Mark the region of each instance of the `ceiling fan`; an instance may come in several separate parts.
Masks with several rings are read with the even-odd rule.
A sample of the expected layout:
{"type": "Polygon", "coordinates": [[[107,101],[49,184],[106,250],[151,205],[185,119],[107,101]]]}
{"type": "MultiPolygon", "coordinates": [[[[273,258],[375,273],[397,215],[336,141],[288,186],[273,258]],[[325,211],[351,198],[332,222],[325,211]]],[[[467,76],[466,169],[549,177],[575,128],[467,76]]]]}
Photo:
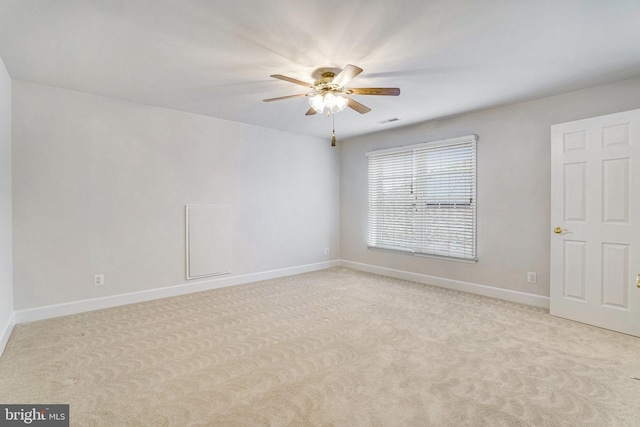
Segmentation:
{"type": "Polygon", "coordinates": [[[324,112],[326,110],[328,115],[334,114],[348,107],[362,114],[368,113],[371,109],[349,97],[348,95],[374,95],[397,96],[401,93],[399,88],[347,88],[345,87],[349,82],[364,70],[354,65],[349,64],[341,71],[336,76],[334,72],[328,71],[322,73],[321,77],[312,84],[303,81],[278,74],[271,75],[270,77],[286,81],[310,88],[311,92],[304,94],[300,94],[264,99],[263,102],[269,102],[300,97],[309,97],[309,103],[311,107],[306,113],[306,115],[313,115],[324,112]]]}

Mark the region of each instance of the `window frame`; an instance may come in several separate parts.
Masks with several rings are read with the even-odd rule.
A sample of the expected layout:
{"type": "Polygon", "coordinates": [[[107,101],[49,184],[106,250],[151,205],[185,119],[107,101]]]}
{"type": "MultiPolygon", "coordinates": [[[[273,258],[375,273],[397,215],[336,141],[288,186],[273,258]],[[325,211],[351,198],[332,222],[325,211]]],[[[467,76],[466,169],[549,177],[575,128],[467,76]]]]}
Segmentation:
{"type": "Polygon", "coordinates": [[[399,147],[367,152],[368,205],[367,246],[370,249],[396,252],[418,256],[473,263],[477,262],[477,135],[473,134],[465,136],[399,147]],[[434,153],[444,153],[444,160],[439,160],[445,168],[444,181],[435,183],[437,188],[450,193],[440,202],[433,202],[432,193],[427,193],[426,188],[430,185],[427,173],[433,170],[426,167],[428,156],[434,153]],[[455,215],[459,218],[443,229],[444,241],[430,240],[426,236],[434,230],[440,230],[437,219],[427,213],[430,209],[437,209],[445,206],[444,215],[455,215]],[[399,213],[399,217],[393,217],[393,221],[402,224],[393,224],[386,229],[378,223],[384,220],[385,213],[390,218],[389,205],[393,212],[399,213]],[[391,186],[390,193],[385,196],[380,188],[385,183],[391,186]],[[459,154],[454,152],[455,147],[464,148],[468,153],[459,154]],[[452,224],[464,227],[460,232],[452,231],[452,224]],[[458,178],[451,186],[447,186],[447,179],[451,179],[458,178]],[[384,232],[389,233],[392,237],[379,237],[384,232]],[[391,199],[397,200],[399,205],[389,204],[391,199]],[[456,168],[458,160],[462,162],[460,169],[456,168]],[[449,194],[461,191],[463,196],[449,194]],[[400,172],[394,175],[395,165],[400,172]],[[447,156],[455,157],[447,163],[447,156]],[[455,201],[455,197],[460,197],[461,203],[455,201]],[[406,178],[411,173],[410,184],[406,178]],[[372,190],[372,184],[378,188],[372,190]],[[469,202],[463,202],[468,196],[469,202]],[[411,166],[407,165],[410,157],[411,166]],[[392,184],[397,182],[396,189],[392,184]],[[446,172],[447,166],[451,171],[446,172]]]}

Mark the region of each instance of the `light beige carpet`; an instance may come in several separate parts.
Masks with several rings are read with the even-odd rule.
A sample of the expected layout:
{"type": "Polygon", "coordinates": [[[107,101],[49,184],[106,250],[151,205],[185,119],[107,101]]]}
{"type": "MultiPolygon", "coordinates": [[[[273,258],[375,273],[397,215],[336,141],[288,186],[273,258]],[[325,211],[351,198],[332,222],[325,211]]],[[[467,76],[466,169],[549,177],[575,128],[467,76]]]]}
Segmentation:
{"type": "Polygon", "coordinates": [[[536,308],[339,268],[16,326],[0,362],[0,403],[70,403],[72,426],[280,426],[640,426],[640,379],[640,339],[553,317],[536,308]]]}

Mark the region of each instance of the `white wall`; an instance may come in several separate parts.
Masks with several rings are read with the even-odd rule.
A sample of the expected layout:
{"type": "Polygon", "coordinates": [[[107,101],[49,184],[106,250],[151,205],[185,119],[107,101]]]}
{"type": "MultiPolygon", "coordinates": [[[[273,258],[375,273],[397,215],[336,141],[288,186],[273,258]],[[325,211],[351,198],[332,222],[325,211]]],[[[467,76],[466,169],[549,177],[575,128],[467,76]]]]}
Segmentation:
{"type": "Polygon", "coordinates": [[[339,257],[339,153],[328,141],[191,114],[13,80],[14,288],[16,310],[164,287],[185,283],[185,253],[184,204],[231,204],[231,275],[235,276],[322,262],[339,257]],[[94,273],[105,274],[105,287],[93,287],[94,273]],[[330,248],[331,254],[325,256],[324,247],[330,248]]]}
{"type": "Polygon", "coordinates": [[[622,111],[640,107],[640,79],[633,79],[612,84],[491,110],[482,111],[350,139],[341,144],[341,256],[345,260],[398,270],[545,296],[549,296],[549,248],[552,224],[550,224],[550,125],[563,122],[622,111]],[[367,209],[367,165],[365,155],[366,151],[474,134],[479,134],[478,151],[478,264],[469,264],[366,249],[367,209]],[[537,272],[538,284],[526,284],[527,271],[537,272]]]}
{"type": "Polygon", "coordinates": [[[8,207],[8,215],[3,214],[2,261],[9,260],[2,272],[0,315],[6,318],[11,315],[11,239],[3,236],[11,231],[11,154],[13,158],[13,277],[16,311],[86,299],[163,288],[185,283],[184,252],[184,205],[194,203],[229,203],[232,207],[231,277],[339,259],[540,295],[549,295],[549,175],[550,171],[549,128],[551,124],[632,109],[640,107],[640,78],[521,104],[449,118],[355,138],[342,142],[338,151],[324,140],[14,80],[12,93],[6,70],[0,78],[0,120],[2,124],[2,208],[8,207]],[[470,134],[479,134],[478,213],[478,264],[466,264],[366,249],[366,151],[470,134]],[[105,273],[105,287],[93,287],[93,273],[105,273]],[[526,284],[526,271],[537,271],[539,284],[526,284]],[[10,117],[13,121],[13,154],[11,148],[10,117]],[[331,255],[325,256],[324,247],[330,247],[331,255]]]}
{"type": "Polygon", "coordinates": [[[0,57],[0,354],[1,354],[12,328],[13,316],[13,283],[12,260],[12,185],[11,166],[12,158],[11,135],[11,79],[0,57]]]}

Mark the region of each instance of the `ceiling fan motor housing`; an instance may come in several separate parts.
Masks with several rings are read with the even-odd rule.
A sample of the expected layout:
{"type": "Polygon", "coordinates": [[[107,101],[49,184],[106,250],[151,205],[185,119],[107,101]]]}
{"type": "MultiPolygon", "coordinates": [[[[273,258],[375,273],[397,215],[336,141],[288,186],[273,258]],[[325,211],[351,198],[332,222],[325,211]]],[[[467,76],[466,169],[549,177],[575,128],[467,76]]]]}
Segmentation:
{"type": "Polygon", "coordinates": [[[314,90],[319,93],[323,95],[328,92],[338,93],[345,93],[344,87],[341,87],[334,83],[333,82],[335,75],[333,72],[326,72],[322,74],[322,77],[314,82],[314,90]]]}

